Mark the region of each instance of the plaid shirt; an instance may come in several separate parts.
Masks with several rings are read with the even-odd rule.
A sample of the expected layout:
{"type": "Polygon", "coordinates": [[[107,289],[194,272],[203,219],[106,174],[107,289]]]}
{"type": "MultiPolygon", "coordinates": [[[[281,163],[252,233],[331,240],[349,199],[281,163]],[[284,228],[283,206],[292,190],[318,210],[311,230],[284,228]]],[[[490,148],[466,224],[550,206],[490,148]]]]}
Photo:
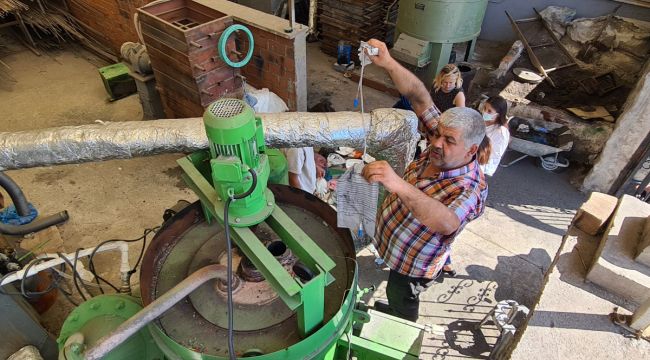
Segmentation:
{"type": "MultiPolygon", "coordinates": [[[[377,229],[374,243],[380,255],[392,270],[411,277],[435,278],[444,265],[454,239],[467,223],[482,214],[487,194],[487,184],[476,159],[463,167],[442,172],[435,178],[424,177],[422,174],[429,164],[429,157],[426,152],[422,157],[409,165],[403,178],[427,195],[443,203],[457,215],[460,221],[460,226],[455,232],[449,235],[434,232],[413,216],[407,207],[396,194],[389,194],[382,203],[377,221],[377,229]]],[[[437,119],[440,113],[434,105],[421,115],[420,119],[430,132],[437,125],[437,119]]]]}

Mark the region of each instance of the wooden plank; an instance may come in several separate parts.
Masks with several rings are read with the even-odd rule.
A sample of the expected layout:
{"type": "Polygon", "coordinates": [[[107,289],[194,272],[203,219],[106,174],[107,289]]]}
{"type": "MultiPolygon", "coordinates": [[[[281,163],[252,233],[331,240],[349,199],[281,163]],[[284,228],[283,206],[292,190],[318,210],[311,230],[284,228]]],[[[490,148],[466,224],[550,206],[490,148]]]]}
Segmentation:
{"type": "MultiPolygon", "coordinates": [[[[398,97],[401,95],[397,89],[390,87],[383,83],[369,78],[363,78],[363,85],[396,97],[398,97]]],[[[350,75],[349,79],[353,81],[358,83],[360,76],[359,74],[352,72],[350,75]]]]}
{"type": "Polygon", "coordinates": [[[228,27],[234,23],[232,17],[227,17],[223,18],[214,20],[195,28],[190,29],[185,32],[186,39],[189,41],[195,41],[200,42],[205,39],[210,40],[215,42],[215,47],[221,35],[225,30],[228,27]]]}
{"type": "Polygon", "coordinates": [[[541,44],[531,45],[530,47],[534,49],[535,48],[545,47],[550,46],[555,46],[555,43],[553,42],[548,42],[550,43],[545,43],[541,44]]]}
{"type": "Polygon", "coordinates": [[[506,14],[511,23],[513,29],[516,33],[524,45],[526,49],[530,59],[533,64],[540,72],[551,85],[555,88],[556,86],[534,53],[533,49],[530,46],[526,38],[517,25],[517,24],[507,11],[505,11],[506,14]]]}
{"type": "Polygon", "coordinates": [[[229,78],[207,89],[200,94],[201,98],[201,105],[205,107],[209,106],[213,102],[219,99],[227,94],[231,94],[236,97],[240,96],[239,90],[236,86],[236,78],[229,78]]]}
{"type": "Polygon", "coordinates": [[[165,21],[146,12],[141,9],[138,9],[138,17],[140,24],[144,32],[144,27],[145,23],[149,27],[157,30],[160,34],[158,36],[163,38],[166,36],[162,35],[163,33],[181,42],[182,43],[186,43],[185,36],[183,32],[179,29],[174,26],[170,23],[165,21]]]}
{"type": "Polygon", "coordinates": [[[227,66],[225,66],[208,72],[198,79],[197,80],[197,85],[199,89],[207,89],[224,81],[237,76],[239,72],[227,66]]]}
{"type": "MultiPolygon", "coordinates": [[[[202,75],[205,72],[222,66],[225,64],[218,54],[217,46],[205,47],[200,51],[189,54],[182,52],[177,49],[171,47],[155,38],[143,33],[143,37],[148,49],[151,52],[161,56],[156,56],[162,60],[174,61],[174,66],[185,67],[184,73],[192,74],[195,78],[202,75]],[[193,67],[196,63],[200,67],[193,67]]],[[[156,62],[155,60],[151,62],[155,68],[156,62]]]]}
{"type": "MultiPolygon", "coordinates": [[[[156,27],[151,26],[147,23],[141,23],[142,36],[151,38],[157,43],[163,44],[169,48],[184,54],[188,54],[188,45],[184,37],[179,38],[172,36],[156,27]]],[[[145,44],[149,47],[149,42],[145,37],[145,44]]]]}
{"type": "Polygon", "coordinates": [[[547,73],[548,73],[562,69],[574,66],[578,66],[577,65],[576,63],[570,63],[561,65],[548,69],[546,69],[547,73]]]}
{"type": "Polygon", "coordinates": [[[195,88],[190,88],[186,86],[180,82],[175,78],[165,73],[160,71],[155,71],[155,77],[157,82],[162,88],[172,89],[187,98],[197,103],[200,103],[200,98],[198,90],[195,88]]]}
{"type": "Polygon", "coordinates": [[[186,2],[183,0],[167,0],[169,1],[164,1],[156,3],[144,5],[140,9],[145,12],[152,15],[159,16],[168,12],[176,9],[183,5],[186,2]]]}
{"type": "Polygon", "coordinates": [[[181,73],[189,77],[194,77],[190,66],[189,59],[181,57],[178,53],[171,52],[167,52],[158,48],[154,47],[148,47],[148,51],[153,69],[155,70],[160,67],[161,68],[172,68],[181,73]]]}
{"type": "Polygon", "coordinates": [[[157,86],[158,91],[161,95],[161,99],[165,108],[165,113],[172,118],[201,117],[204,110],[200,103],[186,98],[185,96],[174,91],[163,87],[157,86]]]}

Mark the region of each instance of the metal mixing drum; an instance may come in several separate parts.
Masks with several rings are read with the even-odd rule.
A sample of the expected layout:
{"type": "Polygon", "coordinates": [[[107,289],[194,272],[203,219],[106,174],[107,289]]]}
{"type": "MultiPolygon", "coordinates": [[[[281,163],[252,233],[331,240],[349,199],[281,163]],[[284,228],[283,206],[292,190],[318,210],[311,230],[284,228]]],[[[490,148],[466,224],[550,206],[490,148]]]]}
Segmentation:
{"type": "MultiPolygon", "coordinates": [[[[233,264],[236,271],[233,294],[235,339],[236,353],[243,358],[275,353],[277,356],[263,358],[321,358],[322,354],[334,346],[336,339],[348,324],[354,300],[352,289],[356,289],[356,266],[353,242],[349,232],[336,228],[336,213],[331,207],[310,194],[284,185],[269,185],[277,203],[290,217],[337,264],[331,272],[336,281],[325,288],[325,315],[322,327],[306,338],[300,337],[295,313],[289,309],[263,277],[245,257],[241,251],[235,251],[233,264]]],[[[142,300],[145,306],[170,289],[193,272],[209,264],[225,264],[225,238],[223,226],[216,222],[207,224],[199,201],[182,210],[164,224],[145,253],[140,277],[142,300]]],[[[174,355],[189,358],[210,356],[227,357],[227,322],[225,285],[219,280],[212,280],[202,286],[149,326],[157,343],[170,358],[174,355]]],[[[266,224],[262,223],[251,229],[291,274],[306,282],[310,275],[266,224]]]]}

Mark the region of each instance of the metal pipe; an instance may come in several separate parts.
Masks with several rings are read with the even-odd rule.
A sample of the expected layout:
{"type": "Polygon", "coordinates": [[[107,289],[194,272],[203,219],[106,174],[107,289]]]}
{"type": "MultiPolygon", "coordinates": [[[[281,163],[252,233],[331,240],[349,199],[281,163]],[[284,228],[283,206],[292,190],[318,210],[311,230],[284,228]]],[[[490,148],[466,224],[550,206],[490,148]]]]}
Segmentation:
{"type": "Polygon", "coordinates": [[[209,280],[216,279],[226,280],[226,269],[223,265],[209,265],[196,271],[136,314],[123,323],[111,333],[101,338],[83,354],[83,358],[87,360],[96,360],[101,359],[112,350],[123,343],[149,323],[161,315],[209,280]]]}
{"type": "Polygon", "coordinates": [[[28,206],[28,202],[20,186],[15,183],[10,177],[3,172],[0,171],[0,187],[4,188],[12,200],[17,212],[21,216],[25,216],[29,215],[30,211],[28,206]]]}
{"type": "MultiPolygon", "coordinates": [[[[190,118],[102,123],[9,133],[0,133],[0,169],[13,169],[134,157],[165,153],[190,152],[209,147],[202,118],[190,118]]],[[[362,116],[359,112],[305,113],[295,112],[260,114],[265,130],[265,139],[267,146],[272,148],[309,146],[334,148],[341,146],[362,147],[366,137],[369,154],[389,161],[396,171],[401,172],[412,159],[419,136],[417,129],[417,118],[413,112],[395,109],[377,109],[362,116]]]]}
{"type": "Polygon", "coordinates": [[[286,34],[287,33],[292,33],[295,25],[295,0],[288,0],[287,5],[288,7],[287,12],[288,10],[289,23],[289,27],[285,29],[286,34]]]}
{"type": "Polygon", "coordinates": [[[36,232],[51,226],[59,224],[64,222],[68,220],[69,216],[67,211],[63,211],[58,213],[32,221],[31,223],[20,225],[13,225],[0,223],[0,234],[4,234],[17,236],[24,235],[36,232]]]}
{"type": "Polygon", "coordinates": [[[311,35],[316,35],[317,9],[317,0],[311,0],[309,4],[309,17],[308,21],[309,33],[311,35]]]}

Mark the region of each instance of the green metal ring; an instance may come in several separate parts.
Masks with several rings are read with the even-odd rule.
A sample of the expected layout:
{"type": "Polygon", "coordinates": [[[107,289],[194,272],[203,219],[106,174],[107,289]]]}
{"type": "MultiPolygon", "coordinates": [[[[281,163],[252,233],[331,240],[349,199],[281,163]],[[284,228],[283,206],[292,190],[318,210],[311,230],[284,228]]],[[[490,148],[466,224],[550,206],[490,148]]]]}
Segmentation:
{"type": "Polygon", "coordinates": [[[219,54],[225,63],[231,67],[238,68],[245,66],[250,60],[252,58],[254,46],[254,40],[253,36],[251,32],[248,28],[243,25],[239,24],[235,24],[227,28],[222,34],[219,40],[218,47],[219,54]],[[228,58],[226,50],[228,38],[235,32],[240,30],[244,31],[248,38],[249,42],[249,48],[245,58],[238,62],[234,62],[228,58]]]}

